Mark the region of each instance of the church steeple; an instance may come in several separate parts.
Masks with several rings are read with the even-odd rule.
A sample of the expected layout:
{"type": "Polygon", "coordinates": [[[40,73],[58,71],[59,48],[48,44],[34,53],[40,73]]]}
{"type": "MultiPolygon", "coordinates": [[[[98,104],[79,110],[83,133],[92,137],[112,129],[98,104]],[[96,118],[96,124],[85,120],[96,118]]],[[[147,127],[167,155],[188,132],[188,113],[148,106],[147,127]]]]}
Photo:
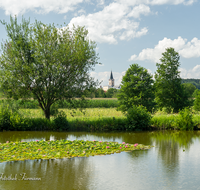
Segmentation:
{"type": "Polygon", "coordinates": [[[109,86],[114,87],[114,80],[112,72],[112,69],[111,72],[109,82],[109,86]]]}
{"type": "Polygon", "coordinates": [[[112,70],[111,71],[110,78],[112,81],[113,77],[112,70]]]}

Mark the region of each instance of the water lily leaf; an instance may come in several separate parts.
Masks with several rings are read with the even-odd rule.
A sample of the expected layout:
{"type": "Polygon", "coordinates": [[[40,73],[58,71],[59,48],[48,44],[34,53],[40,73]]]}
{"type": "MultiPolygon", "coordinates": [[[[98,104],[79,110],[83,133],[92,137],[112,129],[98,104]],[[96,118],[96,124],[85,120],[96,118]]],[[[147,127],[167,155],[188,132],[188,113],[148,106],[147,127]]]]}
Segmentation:
{"type": "Polygon", "coordinates": [[[43,141],[20,142],[14,142],[16,143],[10,142],[0,144],[0,162],[9,161],[25,160],[36,159],[54,159],[58,158],[85,157],[99,155],[104,155],[108,154],[119,153],[123,151],[144,150],[149,149],[153,146],[146,146],[139,144],[124,144],[124,142],[120,144],[116,142],[106,142],[75,140],[76,141],[63,140],[50,141],[46,141],[42,140],[43,141]]]}

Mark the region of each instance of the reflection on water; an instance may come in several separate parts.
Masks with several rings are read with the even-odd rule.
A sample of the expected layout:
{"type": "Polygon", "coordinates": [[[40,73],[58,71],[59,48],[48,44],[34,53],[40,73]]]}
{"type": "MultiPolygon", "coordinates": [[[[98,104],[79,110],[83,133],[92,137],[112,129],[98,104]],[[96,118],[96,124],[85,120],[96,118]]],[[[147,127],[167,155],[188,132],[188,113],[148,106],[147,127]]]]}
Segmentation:
{"type": "Polygon", "coordinates": [[[151,132],[151,137],[156,141],[154,142],[158,145],[163,142],[170,143],[172,148],[174,146],[179,146],[180,148],[189,149],[190,145],[193,144],[193,141],[198,138],[200,138],[200,131],[157,131],[155,132],[151,132]]]}
{"type": "Polygon", "coordinates": [[[90,171],[91,164],[88,164],[88,159],[84,158],[74,158],[72,159],[42,160],[36,161],[30,160],[32,161],[2,163],[1,168],[1,173],[4,173],[5,176],[12,174],[13,178],[17,173],[17,181],[1,181],[0,189],[4,189],[21,190],[23,186],[28,185],[30,189],[68,189],[85,189],[81,187],[88,187],[88,180],[92,177],[90,171]],[[26,178],[41,178],[41,181],[26,181],[23,177],[25,172],[26,178]]]}
{"type": "Polygon", "coordinates": [[[67,139],[72,140],[76,139],[89,140],[116,141],[117,142],[149,144],[156,146],[150,150],[127,152],[103,156],[97,156],[86,158],[58,159],[54,160],[41,160],[0,163],[0,172],[7,176],[12,174],[13,178],[17,173],[17,178],[21,179],[20,174],[25,173],[28,178],[41,178],[41,181],[27,181],[23,180],[11,181],[0,181],[0,189],[7,190],[17,190],[26,189],[30,190],[37,189],[46,189],[50,190],[59,189],[141,189],[199,189],[199,183],[200,167],[199,163],[200,157],[200,132],[196,131],[189,131],[185,132],[179,131],[158,131],[154,132],[131,132],[109,133],[65,132],[0,132],[0,142],[3,143],[7,141],[28,141],[44,139],[48,140],[67,139]]]}

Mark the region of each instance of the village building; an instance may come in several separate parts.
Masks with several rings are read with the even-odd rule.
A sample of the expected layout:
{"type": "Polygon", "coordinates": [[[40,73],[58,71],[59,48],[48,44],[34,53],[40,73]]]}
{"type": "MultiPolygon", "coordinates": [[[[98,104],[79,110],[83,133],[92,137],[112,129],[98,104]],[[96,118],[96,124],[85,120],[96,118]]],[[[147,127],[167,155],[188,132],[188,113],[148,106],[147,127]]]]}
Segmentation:
{"type": "Polygon", "coordinates": [[[117,85],[114,84],[114,80],[115,82],[112,71],[111,72],[109,81],[109,85],[107,86],[103,86],[103,90],[106,92],[108,89],[112,88],[116,89],[120,89],[121,87],[117,85]]]}

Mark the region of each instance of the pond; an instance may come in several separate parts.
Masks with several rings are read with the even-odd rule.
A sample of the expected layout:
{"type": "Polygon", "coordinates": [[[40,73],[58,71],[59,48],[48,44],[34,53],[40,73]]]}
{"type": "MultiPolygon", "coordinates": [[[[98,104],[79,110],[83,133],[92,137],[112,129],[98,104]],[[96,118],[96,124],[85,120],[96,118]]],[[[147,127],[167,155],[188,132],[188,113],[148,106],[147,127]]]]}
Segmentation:
{"type": "Polygon", "coordinates": [[[128,132],[106,133],[72,132],[0,132],[0,142],[4,143],[7,141],[21,141],[50,140],[65,139],[72,140],[76,139],[89,140],[113,141],[121,143],[124,142],[132,144],[136,143],[155,146],[149,150],[140,151],[126,152],[103,156],[98,156],[83,158],[60,159],[50,160],[36,160],[12,162],[6,162],[0,163],[0,177],[7,177],[13,180],[0,180],[0,189],[5,190],[17,190],[26,189],[31,190],[40,189],[44,190],[67,189],[95,189],[99,190],[106,189],[140,190],[147,189],[200,189],[200,184],[199,180],[200,172],[200,131],[189,131],[185,132],[179,131],[156,131],[152,132],[128,132]]]}

